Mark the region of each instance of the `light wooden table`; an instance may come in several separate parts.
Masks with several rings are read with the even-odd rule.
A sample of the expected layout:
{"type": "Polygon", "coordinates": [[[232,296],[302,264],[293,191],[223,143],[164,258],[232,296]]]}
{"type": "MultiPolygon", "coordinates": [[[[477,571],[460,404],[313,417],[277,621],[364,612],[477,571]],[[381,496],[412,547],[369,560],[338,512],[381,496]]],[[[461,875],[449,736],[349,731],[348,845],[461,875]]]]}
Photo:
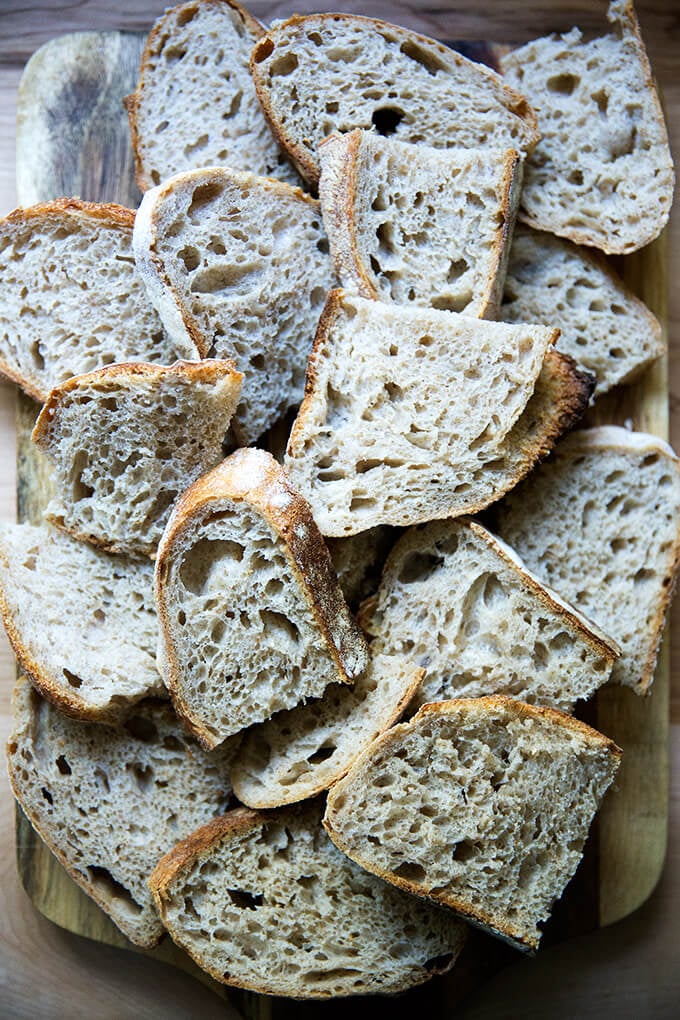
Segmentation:
{"type": "MultiPolygon", "coordinates": [[[[520,959],[471,998],[458,1016],[467,1020],[506,1018],[565,1020],[615,1017],[625,1020],[663,1020],[680,1015],[680,699],[680,599],[672,615],[672,738],[673,770],[669,851],[664,875],[655,893],[638,912],[615,926],[543,951],[534,961],[520,959]]],[[[94,944],[60,930],[37,914],[20,886],[14,863],[13,806],[4,770],[0,782],[0,1017],[4,1020],[128,1020],[226,1017],[231,1013],[224,1003],[193,979],[139,955],[94,944]]],[[[25,60],[45,41],[66,32],[93,29],[146,30],[167,4],[162,0],[40,0],[0,0],[0,216],[16,205],[14,174],[14,125],[17,86],[25,60]]],[[[664,93],[671,138],[676,157],[680,154],[680,0],[640,0],[637,6],[652,65],[664,93]]],[[[488,38],[511,43],[526,41],[517,34],[515,7],[506,0],[456,0],[461,38],[488,38]]],[[[680,219],[677,204],[670,224],[670,317],[671,440],[680,448],[680,287],[672,285],[680,266],[680,219]]],[[[604,0],[522,2],[523,20],[529,11],[537,35],[579,24],[584,29],[601,30],[604,0]]],[[[14,519],[15,503],[13,388],[0,382],[0,519],[14,519]]],[[[387,3],[343,0],[335,4],[305,0],[291,3],[249,3],[254,14],[268,20],[302,10],[339,9],[378,16],[386,14],[387,3]]],[[[4,742],[10,727],[9,700],[15,665],[3,635],[0,639],[0,736],[4,742]]],[[[437,36],[437,13],[454,3],[432,0],[425,4],[412,4],[409,25],[437,36]]]]}

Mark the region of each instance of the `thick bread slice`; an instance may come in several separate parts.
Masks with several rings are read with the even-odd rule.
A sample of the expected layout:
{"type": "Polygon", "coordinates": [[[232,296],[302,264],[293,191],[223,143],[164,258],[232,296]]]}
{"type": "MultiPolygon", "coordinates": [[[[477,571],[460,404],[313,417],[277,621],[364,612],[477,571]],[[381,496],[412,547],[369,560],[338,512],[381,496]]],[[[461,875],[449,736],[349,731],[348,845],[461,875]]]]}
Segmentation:
{"type": "Polygon", "coordinates": [[[7,747],[10,780],[14,794],[39,835],[77,883],[108,915],[128,938],[139,946],[152,947],[164,932],[145,881],[160,858],[188,833],[225,810],[232,798],[227,772],[236,747],[235,742],[208,756],[183,731],[169,706],[150,701],[141,704],[121,729],[70,720],[37,694],[25,680],[20,680],[14,694],[14,726],[7,747]]]}
{"type": "Polygon", "coordinates": [[[231,773],[232,786],[239,800],[250,807],[260,809],[286,805],[312,797],[329,787],[346,773],[354,760],[374,739],[397,721],[418,689],[424,674],[402,656],[373,655],[366,672],[351,688],[337,684],[329,686],[321,699],[278,714],[263,725],[253,727],[246,735],[231,773]]]}
{"type": "Polygon", "coordinates": [[[407,531],[390,554],[378,593],[364,604],[360,619],[364,630],[375,637],[374,648],[390,655],[404,656],[425,669],[425,677],[414,704],[503,693],[529,703],[572,711],[576,700],[589,698],[608,678],[620,651],[614,642],[532,575],[510,548],[474,521],[460,519],[435,522],[407,531]]]}
{"type": "Polygon", "coordinates": [[[320,313],[333,276],[319,203],[284,183],[222,168],[210,168],[177,175],[145,195],[136,218],[134,237],[135,258],[151,299],[171,336],[195,342],[202,355],[232,358],[245,377],[238,419],[245,442],[253,441],[290,407],[302,400],[305,368],[320,313]]]}
{"type": "Polygon", "coordinates": [[[41,693],[68,715],[85,720],[115,722],[143,697],[166,695],[155,661],[158,625],[153,596],[153,569],[150,563],[111,556],[50,527],[5,524],[0,525],[0,610],[7,634],[21,669],[41,693]]]}
{"type": "Polygon", "coordinates": [[[565,240],[521,227],[514,234],[499,319],[510,322],[539,322],[560,328],[556,348],[576,359],[578,364],[596,375],[595,397],[619,384],[630,382],[666,351],[660,323],[643,303],[625,285],[604,260],[565,240]]]}
{"type": "Polygon", "coordinates": [[[326,543],[330,553],[340,586],[348,604],[353,611],[357,609],[362,601],[376,591],[385,561],[400,532],[388,526],[377,526],[366,531],[343,538],[329,538],[326,543]]]}
{"type": "Polygon", "coordinates": [[[57,493],[46,508],[45,517],[63,530],[110,551],[153,557],[174,500],[199,476],[219,463],[223,456],[222,444],[238,400],[242,378],[230,361],[177,362],[168,368],[139,363],[116,365],[72,379],[53,390],[38,418],[31,438],[53,461],[57,493]]]}
{"type": "Polygon", "coordinates": [[[346,605],[328,553],[304,499],[292,488],[284,471],[267,452],[245,448],[235,453],[192,486],[176,504],[159,547],[156,569],[156,596],[164,644],[159,660],[176,709],[206,747],[213,747],[232,734],[283,709],[291,708],[307,698],[320,696],[330,682],[350,683],[363,672],[369,659],[365,641],[346,605]]]}
{"type": "Polygon", "coordinates": [[[282,154],[260,109],[249,70],[251,47],[264,34],[264,27],[234,0],[194,0],[169,10],[156,22],[145,44],[136,91],[125,99],[135,157],[137,183],[142,192],[178,172],[206,166],[223,165],[297,183],[298,176],[282,154]]]}
{"type": "MultiPolygon", "coordinates": [[[[515,326],[481,321],[455,313],[384,304],[332,290],[322,315],[308,368],[305,398],[290,436],[285,463],[297,488],[309,502],[321,532],[333,536],[351,535],[379,524],[405,525],[478,511],[517,482],[541,454],[532,442],[540,428],[531,399],[556,331],[537,326],[515,326]],[[523,412],[531,418],[523,425],[523,412]]],[[[585,381],[573,375],[567,396],[583,409],[581,394],[585,381]]],[[[561,415],[564,401],[550,409],[550,416],[561,415]]]]}
{"type": "Polygon", "coordinates": [[[611,0],[607,16],[614,28],[610,34],[584,42],[577,28],[565,35],[539,39],[510,53],[501,63],[508,84],[526,93],[538,115],[541,140],[526,164],[519,217],[530,225],[612,253],[624,254],[638,249],[657,237],[668,218],[673,198],[674,171],[663,114],[631,0],[611,0]]]}
{"type": "Polygon", "coordinates": [[[497,74],[431,39],[383,21],[347,14],[322,14],[298,17],[273,25],[252,51],[251,70],[263,111],[278,139],[304,177],[315,186],[320,174],[317,146],[329,133],[362,128],[412,143],[421,142],[436,148],[512,148],[529,153],[538,140],[535,116],[524,97],[507,86],[497,74]]]}
{"type": "Polygon", "coordinates": [[[365,297],[448,310],[494,319],[498,311],[521,186],[522,162],[516,150],[464,149],[437,150],[425,145],[415,146],[356,129],[348,134],[332,134],[318,147],[321,166],[319,196],[336,274],[344,288],[365,297]]]}
{"type": "Polygon", "coordinates": [[[424,706],[410,722],[396,726],[373,743],[329,794],[324,825],[336,845],[363,867],[407,891],[432,898],[521,949],[536,950],[540,940],[540,928],[577,868],[592,819],[620,764],[621,751],[611,740],[572,717],[551,709],[532,707],[501,696],[444,702],[424,706]]]}
{"type": "Polygon", "coordinates": [[[497,525],[500,534],[518,551],[526,566],[616,639],[623,653],[614,666],[611,679],[631,687],[639,694],[647,693],[652,682],[666,614],[674,590],[680,558],[680,461],[671,448],[657,437],[610,426],[576,432],[557,446],[553,457],[541,467],[499,507],[497,525]]]}
{"type": "Polygon", "coordinates": [[[174,941],[218,981],[263,993],[309,999],[406,990],[452,968],[466,938],[465,927],[451,913],[408,896],[361,870],[333,846],[321,827],[322,807],[317,803],[264,814],[240,808],[205,826],[181,843],[160,862],[148,881],[160,914],[174,941]]]}
{"type": "Polygon", "coordinates": [[[0,372],[19,385],[29,395],[43,404],[52,388],[71,377],[114,363],[136,360],[169,364],[178,357],[197,358],[198,353],[190,336],[170,340],[148,298],[131,254],[134,212],[117,205],[85,203],[77,199],[60,199],[15,211],[0,222],[0,372]]]}

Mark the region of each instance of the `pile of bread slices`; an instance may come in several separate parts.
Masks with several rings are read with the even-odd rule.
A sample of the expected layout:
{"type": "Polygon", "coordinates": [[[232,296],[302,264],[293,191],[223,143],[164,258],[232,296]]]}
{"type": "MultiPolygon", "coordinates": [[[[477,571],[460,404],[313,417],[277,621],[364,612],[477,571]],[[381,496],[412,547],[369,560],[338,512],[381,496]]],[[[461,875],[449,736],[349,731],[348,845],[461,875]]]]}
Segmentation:
{"type": "Polygon", "coordinates": [[[162,17],[147,40],[137,89],[127,102],[142,202],[138,212],[66,198],[14,212],[0,224],[0,370],[43,404],[32,438],[50,461],[54,490],[41,527],[4,525],[0,532],[0,606],[21,669],[8,754],[13,789],[30,820],[71,874],[136,944],[152,946],[166,931],[219,981],[272,994],[316,998],[406,989],[454,966],[470,921],[529,951],[580,859],[590,823],[619,766],[620,749],[569,713],[607,681],[648,692],[680,554],[680,461],[662,440],[613,426],[569,432],[596,396],[644,371],[664,351],[659,324],[596,253],[631,253],[661,232],[672,201],[673,173],[663,120],[631,3],[611,2],[609,33],[585,42],[577,30],[508,53],[499,74],[427,38],[383,22],[341,14],[295,17],[265,29],[233,0],[191,0],[162,17]]]}

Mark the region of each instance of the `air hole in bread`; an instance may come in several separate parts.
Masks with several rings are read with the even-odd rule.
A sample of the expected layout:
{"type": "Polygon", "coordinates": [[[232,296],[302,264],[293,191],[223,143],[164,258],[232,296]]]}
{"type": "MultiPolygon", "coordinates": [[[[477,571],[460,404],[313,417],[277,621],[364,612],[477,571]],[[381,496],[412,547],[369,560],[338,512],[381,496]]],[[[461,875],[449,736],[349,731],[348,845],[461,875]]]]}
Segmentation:
{"type": "Polygon", "coordinates": [[[192,279],[190,289],[192,293],[203,293],[212,294],[228,290],[234,292],[243,293],[252,290],[261,272],[261,263],[248,263],[213,266],[200,272],[192,279]]]}
{"type": "Polygon", "coordinates": [[[323,745],[306,758],[310,765],[317,765],[329,759],[336,752],[336,747],[333,743],[329,745],[323,745]]]}
{"type": "Polygon", "coordinates": [[[404,861],[394,869],[394,874],[398,877],[405,879],[406,881],[416,883],[424,881],[426,877],[426,871],[419,863],[404,861]]]}
{"type": "Polygon", "coordinates": [[[272,62],[270,66],[270,74],[272,78],[278,76],[283,77],[290,75],[293,71],[297,69],[299,61],[295,53],[288,52],[272,62]]]}
{"type": "Polygon", "coordinates": [[[63,775],[71,775],[72,771],[70,766],[67,760],[64,755],[60,755],[55,762],[59,771],[63,775]]]}
{"type": "Polygon", "coordinates": [[[398,576],[399,581],[406,584],[427,580],[442,565],[444,561],[443,557],[432,554],[416,552],[407,557],[398,576]]]}
{"type": "Polygon", "coordinates": [[[44,799],[51,805],[53,805],[53,798],[51,794],[44,786],[41,790],[41,793],[44,799]]]}
{"type": "Polygon", "coordinates": [[[469,263],[463,258],[451,261],[449,267],[447,274],[447,283],[451,284],[455,282],[463,276],[469,269],[469,263]]]}
{"type": "Polygon", "coordinates": [[[200,256],[198,250],[191,246],[186,246],[178,252],[178,256],[183,263],[187,271],[188,272],[192,272],[200,265],[200,256]]]}
{"type": "Polygon", "coordinates": [[[290,643],[297,645],[300,639],[300,632],[296,625],[283,614],[270,610],[260,610],[260,617],[264,631],[268,639],[274,643],[278,643],[283,641],[286,646],[290,643]]]}
{"type": "Polygon", "coordinates": [[[409,39],[402,42],[400,46],[400,51],[406,56],[419,64],[423,67],[433,76],[440,70],[445,70],[445,64],[436,54],[426,50],[413,40],[409,39]]]}
{"type": "Polygon", "coordinates": [[[192,200],[187,213],[189,219],[195,222],[197,217],[205,208],[213,203],[220,198],[223,192],[223,186],[215,182],[211,182],[200,186],[193,192],[192,200]]]}
{"type": "Polygon", "coordinates": [[[255,46],[252,56],[255,63],[259,63],[267,59],[273,51],[275,47],[273,41],[266,37],[263,41],[255,46]]]}
{"type": "Polygon", "coordinates": [[[81,687],[83,682],[81,678],[76,675],[66,668],[64,667],[62,671],[64,676],[71,687],[77,688],[81,687]]]}
{"type": "Polygon", "coordinates": [[[141,716],[132,716],[123,724],[128,733],[135,739],[139,740],[145,743],[155,743],[158,739],[158,731],[156,725],[151,721],[141,716]]]}
{"type": "Polygon", "coordinates": [[[131,773],[135,781],[141,792],[146,793],[152,785],[154,777],[154,771],[151,765],[144,766],[138,762],[126,765],[126,770],[131,773]]]}
{"type": "Polygon", "coordinates": [[[561,95],[570,96],[580,83],[580,78],[576,75],[568,73],[563,73],[549,78],[546,84],[549,91],[561,95]]]}
{"type": "Polygon", "coordinates": [[[374,110],[371,119],[373,125],[378,133],[384,136],[388,136],[394,134],[398,126],[405,116],[403,111],[394,107],[384,107],[374,110]]]}

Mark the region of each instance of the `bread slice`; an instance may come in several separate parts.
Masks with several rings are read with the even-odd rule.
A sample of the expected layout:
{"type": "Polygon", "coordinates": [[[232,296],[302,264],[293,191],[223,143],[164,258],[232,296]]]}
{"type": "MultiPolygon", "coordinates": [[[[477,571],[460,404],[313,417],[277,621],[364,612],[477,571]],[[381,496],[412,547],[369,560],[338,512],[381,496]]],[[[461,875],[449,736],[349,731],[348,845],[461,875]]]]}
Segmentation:
{"type": "Polygon", "coordinates": [[[231,779],[235,794],[247,806],[259,809],[283,806],[317,795],[342,777],[362,750],[399,719],[419,687],[425,673],[400,656],[374,655],[365,672],[351,688],[336,684],[329,686],[321,699],[278,714],[272,719],[248,731],[233,765],[231,779]]]}
{"type": "Polygon", "coordinates": [[[16,210],[0,222],[0,372],[42,404],[54,387],[71,377],[114,363],[135,360],[167,364],[179,357],[193,359],[199,356],[193,341],[187,335],[171,342],[148,298],[131,254],[134,212],[117,205],[85,203],[77,199],[61,199],[16,210]]]}
{"type": "Polygon", "coordinates": [[[296,16],[276,24],[256,43],[251,56],[251,70],[260,102],[275,135],[301,173],[314,186],[319,180],[318,144],[330,133],[361,128],[411,143],[424,143],[436,148],[512,148],[529,153],[538,140],[535,116],[524,97],[507,86],[491,69],[471,61],[434,40],[383,21],[346,14],[315,14],[304,17],[296,16]]]}
{"type": "Polygon", "coordinates": [[[604,260],[569,242],[525,227],[515,230],[499,319],[510,322],[540,322],[561,329],[556,348],[576,359],[579,365],[596,376],[595,397],[617,385],[632,381],[666,351],[660,323],[644,304],[625,285],[604,260]]]}
{"type": "Polygon", "coordinates": [[[22,670],[41,693],[70,716],[86,720],[116,722],[144,697],[166,695],[155,661],[158,625],[153,596],[153,569],[150,563],[110,556],[49,526],[0,524],[0,611],[11,645],[22,670]]]}
{"type": "Polygon", "coordinates": [[[168,368],[144,364],[119,364],[69,380],[52,391],[37,420],[32,438],[53,462],[57,493],[44,512],[52,523],[75,536],[110,551],[153,557],[174,500],[197,478],[222,460],[222,444],[239,396],[241,377],[230,361],[178,362],[168,368]]]}
{"type": "Polygon", "coordinates": [[[521,187],[522,161],[515,149],[457,149],[437,150],[425,145],[415,146],[357,129],[347,134],[334,134],[324,140],[319,148],[321,171],[319,194],[336,274],[343,288],[365,297],[448,310],[494,319],[498,311],[521,187]]]}
{"type": "MultiPolygon", "coordinates": [[[[537,439],[546,418],[537,422],[535,411],[548,412],[547,406],[528,408],[555,332],[541,326],[510,326],[443,311],[388,305],[332,290],[322,315],[309,364],[305,398],[291,433],[285,463],[297,488],[310,504],[321,533],[335,537],[354,534],[380,524],[404,525],[477,511],[515,484],[541,455],[536,444],[550,448],[549,436],[565,406],[564,398],[548,410],[554,423],[537,439]]],[[[569,370],[566,399],[582,410],[588,384],[569,370]]]]}
{"type": "Polygon", "coordinates": [[[125,935],[138,946],[152,947],[164,932],[145,881],[159,859],[192,830],[224,811],[232,799],[227,772],[237,744],[233,743],[208,756],[183,731],[168,704],[144,701],[120,729],[80,722],[68,718],[41,697],[24,679],[17,683],[13,701],[14,725],[7,747],[10,780],[14,794],[34,828],[77,884],[106,912],[125,935]]]}
{"type": "Polygon", "coordinates": [[[157,20],[147,40],[142,58],[136,91],[125,99],[135,157],[137,183],[142,192],[177,172],[220,164],[297,183],[297,175],[280,151],[261,112],[249,71],[249,59],[253,44],[264,34],[264,27],[234,0],[193,0],[169,10],[157,20]]]}
{"type": "Polygon", "coordinates": [[[373,743],[329,794],[324,824],[335,844],[365,869],[405,890],[450,906],[465,918],[522,949],[536,950],[541,936],[540,928],[577,868],[592,819],[620,764],[621,751],[611,740],[577,720],[553,709],[529,706],[501,696],[443,702],[424,706],[410,722],[396,726],[373,743]]]}
{"type": "Polygon", "coordinates": [[[680,555],[680,460],[669,446],[657,437],[613,426],[578,431],[558,445],[553,456],[498,508],[497,527],[501,535],[516,549],[528,568],[617,640],[623,652],[612,671],[612,680],[633,688],[639,694],[647,693],[652,682],[666,614],[676,581],[680,555]]]}
{"type": "Polygon", "coordinates": [[[309,999],[403,991],[453,967],[465,940],[465,926],[447,911],[409,897],[361,870],[333,846],[321,827],[322,807],[317,803],[264,814],[241,808],[203,827],[169,853],[158,865],[148,881],[160,914],[174,941],[188,952],[198,964],[218,981],[263,993],[309,999]]]}
{"type": "Polygon", "coordinates": [[[195,342],[202,355],[231,358],[245,377],[238,419],[244,442],[252,442],[290,407],[302,399],[306,364],[321,309],[332,280],[330,260],[318,202],[287,184],[221,168],[211,168],[178,175],[146,194],[137,215],[134,236],[135,257],[149,294],[171,336],[195,342]]]}
{"type": "Polygon", "coordinates": [[[647,244],[658,235],[668,219],[673,197],[674,171],[663,114],[631,0],[611,0],[607,16],[614,29],[607,35],[584,42],[579,30],[536,40],[510,53],[501,63],[507,83],[525,93],[537,113],[541,140],[527,162],[519,216],[531,226],[613,253],[630,253],[647,244]]]}
{"type": "Polygon", "coordinates": [[[243,448],[193,485],[176,504],[159,547],[156,569],[156,597],[164,641],[160,662],[177,711],[207,748],[214,747],[230,735],[310,697],[319,697],[331,682],[350,683],[364,671],[368,660],[366,643],[346,605],[325,546],[306,503],[291,486],[284,471],[268,452],[243,448]]]}
{"type": "Polygon", "coordinates": [[[511,549],[476,522],[463,519],[438,521],[407,531],[390,554],[377,595],[365,602],[360,618],[363,628],[376,638],[375,651],[408,658],[427,671],[415,699],[416,704],[503,693],[525,702],[571,711],[577,699],[588,699],[608,678],[620,651],[614,641],[531,575],[511,549]]]}

